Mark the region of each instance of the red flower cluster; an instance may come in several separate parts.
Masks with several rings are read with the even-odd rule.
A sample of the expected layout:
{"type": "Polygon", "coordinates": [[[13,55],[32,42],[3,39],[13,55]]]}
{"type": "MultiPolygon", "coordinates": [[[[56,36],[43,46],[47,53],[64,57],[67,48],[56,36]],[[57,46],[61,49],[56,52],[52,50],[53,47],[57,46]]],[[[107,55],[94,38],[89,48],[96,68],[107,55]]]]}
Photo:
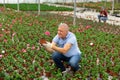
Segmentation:
{"type": "Polygon", "coordinates": [[[81,28],[78,28],[79,33],[80,32],[84,32],[86,30],[92,28],[90,27],[92,26],[88,25],[84,28],[83,26],[81,30],[81,28]]]}
{"type": "Polygon", "coordinates": [[[48,30],[47,32],[46,30],[45,35],[50,36],[50,32],[48,30]]]}

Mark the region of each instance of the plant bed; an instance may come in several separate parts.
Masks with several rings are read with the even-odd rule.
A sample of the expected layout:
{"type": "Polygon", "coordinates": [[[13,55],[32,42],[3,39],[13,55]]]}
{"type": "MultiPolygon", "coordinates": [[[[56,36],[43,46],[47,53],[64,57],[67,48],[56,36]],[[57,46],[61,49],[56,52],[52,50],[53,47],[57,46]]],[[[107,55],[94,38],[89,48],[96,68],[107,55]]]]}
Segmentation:
{"type": "MultiPolygon", "coordinates": [[[[47,77],[51,80],[57,80],[55,79],[62,80],[60,79],[70,80],[68,79],[78,80],[82,79],[83,80],[89,78],[96,79],[99,77],[105,80],[108,79],[108,78],[110,72],[106,72],[108,67],[115,73],[119,73],[120,68],[119,66],[120,56],[119,52],[120,42],[120,30],[119,26],[115,26],[107,24],[97,23],[93,22],[89,20],[77,19],[77,23],[76,26],[73,26],[72,21],[72,17],[57,15],[45,12],[43,12],[47,14],[42,14],[39,16],[35,14],[30,14],[23,12],[16,12],[13,10],[9,10],[11,11],[3,11],[4,14],[1,14],[0,17],[0,55],[4,55],[0,57],[0,72],[1,76],[8,80],[11,79],[21,79],[25,80],[40,79],[44,74],[42,73],[45,73],[47,77]],[[51,58],[51,54],[49,53],[41,46],[38,44],[43,43],[47,41],[41,41],[39,40],[43,38],[46,40],[51,42],[53,37],[56,35],[58,25],[62,22],[66,22],[70,27],[70,31],[74,32],[77,38],[78,44],[79,47],[82,52],[82,58],[80,62],[81,68],[74,76],[67,75],[66,77],[63,77],[62,74],[59,69],[56,68],[54,63],[51,58]],[[50,34],[46,35],[45,32],[48,32],[49,30],[50,34]],[[92,43],[95,45],[90,45],[90,43],[92,43]],[[7,33],[6,34],[6,29],[8,29],[7,33]]],[[[113,78],[117,78],[117,76],[112,75],[113,78]]]]}

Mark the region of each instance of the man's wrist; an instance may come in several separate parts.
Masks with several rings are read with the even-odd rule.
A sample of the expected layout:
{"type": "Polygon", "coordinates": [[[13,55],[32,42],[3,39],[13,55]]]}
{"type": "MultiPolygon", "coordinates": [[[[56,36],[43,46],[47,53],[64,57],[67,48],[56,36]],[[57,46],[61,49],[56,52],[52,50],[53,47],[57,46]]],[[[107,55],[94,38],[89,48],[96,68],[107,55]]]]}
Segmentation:
{"type": "Polygon", "coordinates": [[[51,44],[51,48],[52,50],[54,46],[51,44]]]}

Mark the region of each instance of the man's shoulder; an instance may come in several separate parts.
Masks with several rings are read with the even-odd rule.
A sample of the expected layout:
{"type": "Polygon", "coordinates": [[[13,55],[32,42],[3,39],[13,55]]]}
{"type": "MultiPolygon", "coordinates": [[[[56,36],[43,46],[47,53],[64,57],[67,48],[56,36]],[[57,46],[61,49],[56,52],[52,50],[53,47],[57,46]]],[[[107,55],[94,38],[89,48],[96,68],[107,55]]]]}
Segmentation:
{"type": "Polygon", "coordinates": [[[69,32],[70,35],[74,35],[74,33],[73,32],[69,32]]]}
{"type": "Polygon", "coordinates": [[[76,38],[75,34],[71,32],[69,32],[69,35],[67,37],[68,40],[75,40],[76,38]]]}
{"type": "Polygon", "coordinates": [[[72,37],[76,35],[72,32],[69,32],[70,37],[72,37]]]}

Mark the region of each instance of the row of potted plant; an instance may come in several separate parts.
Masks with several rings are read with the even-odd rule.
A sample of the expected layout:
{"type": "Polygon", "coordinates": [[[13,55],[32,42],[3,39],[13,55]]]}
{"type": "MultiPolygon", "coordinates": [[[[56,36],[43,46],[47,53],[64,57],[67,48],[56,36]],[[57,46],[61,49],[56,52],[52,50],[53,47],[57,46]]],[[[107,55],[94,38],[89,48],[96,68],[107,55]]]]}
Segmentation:
{"type": "MultiPolygon", "coordinates": [[[[120,71],[120,63],[119,46],[120,46],[119,42],[120,38],[119,35],[105,32],[105,31],[100,30],[104,24],[99,23],[97,24],[91,21],[88,21],[80,19],[77,20],[79,24],[77,24],[77,26],[72,27],[72,18],[67,16],[68,17],[48,13],[44,14],[42,14],[39,16],[35,14],[28,14],[24,12],[16,12],[12,9],[7,11],[3,11],[0,16],[0,56],[1,54],[0,61],[0,75],[1,79],[27,79],[31,80],[36,79],[42,79],[43,77],[47,77],[51,80],[61,79],[66,80],[70,80],[71,78],[74,80],[93,79],[98,79],[100,78],[104,80],[111,78],[114,79],[119,79],[120,71]],[[45,51],[44,47],[40,46],[39,41],[42,37],[49,41],[52,41],[52,39],[57,33],[57,27],[59,23],[63,22],[64,21],[70,25],[71,31],[75,33],[77,38],[79,47],[82,52],[82,58],[80,62],[81,68],[81,70],[76,73],[75,76],[70,77],[70,75],[64,76],[61,74],[60,70],[55,67],[54,63],[51,58],[51,54],[46,51],[45,51]]],[[[112,27],[112,25],[107,25],[106,23],[107,28],[105,29],[112,27]]],[[[114,28],[119,29],[118,27],[114,27],[114,28]]]]}

